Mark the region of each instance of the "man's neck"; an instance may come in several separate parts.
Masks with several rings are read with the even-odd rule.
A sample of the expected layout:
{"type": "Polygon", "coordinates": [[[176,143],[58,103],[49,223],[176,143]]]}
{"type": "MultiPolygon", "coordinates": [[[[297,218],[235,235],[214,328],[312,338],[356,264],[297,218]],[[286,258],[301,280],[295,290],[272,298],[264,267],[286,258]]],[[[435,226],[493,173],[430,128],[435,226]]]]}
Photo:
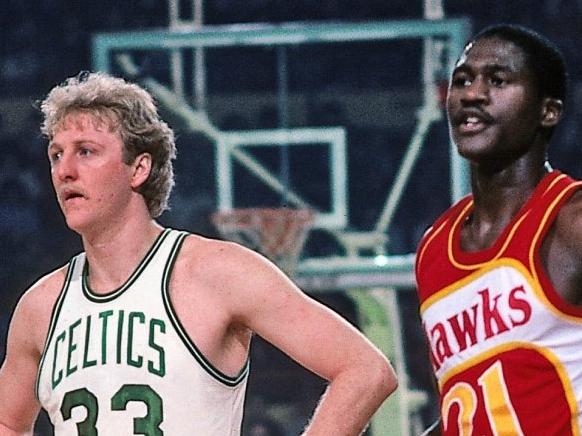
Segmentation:
{"type": "Polygon", "coordinates": [[[464,226],[462,236],[462,246],[469,251],[479,250],[490,247],[528,200],[547,171],[543,166],[532,170],[532,167],[524,168],[516,166],[496,172],[483,171],[478,168],[472,168],[472,191],[474,199],[474,207],[464,226]]]}
{"type": "Polygon", "coordinates": [[[134,219],[123,222],[111,223],[105,230],[89,235],[83,235],[83,244],[89,266],[89,282],[93,291],[100,293],[106,293],[118,288],[127,280],[147,253],[162,230],[161,226],[148,216],[148,219],[134,219]]]}
{"type": "Polygon", "coordinates": [[[495,220],[503,220],[507,215],[511,216],[515,215],[528,199],[544,176],[549,172],[546,166],[535,157],[527,155],[508,166],[494,168],[483,165],[473,165],[471,171],[471,185],[475,203],[475,211],[484,216],[490,216],[495,220]]]}

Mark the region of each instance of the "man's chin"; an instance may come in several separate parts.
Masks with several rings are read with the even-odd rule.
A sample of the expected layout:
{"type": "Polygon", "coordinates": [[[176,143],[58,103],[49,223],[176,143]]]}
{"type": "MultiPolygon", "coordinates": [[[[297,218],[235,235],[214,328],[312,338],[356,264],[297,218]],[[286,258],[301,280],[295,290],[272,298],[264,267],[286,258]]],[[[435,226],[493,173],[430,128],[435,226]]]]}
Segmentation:
{"type": "Polygon", "coordinates": [[[491,150],[488,144],[471,143],[469,144],[458,144],[457,146],[458,154],[463,158],[473,163],[479,163],[490,160],[492,157],[491,150]]]}
{"type": "Polygon", "coordinates": [[[88,228],[89,224],[88,222],[80,217],[69,215],[65,215],[65,222],[68,228],[76,233],[81,234],[88,228]]]}

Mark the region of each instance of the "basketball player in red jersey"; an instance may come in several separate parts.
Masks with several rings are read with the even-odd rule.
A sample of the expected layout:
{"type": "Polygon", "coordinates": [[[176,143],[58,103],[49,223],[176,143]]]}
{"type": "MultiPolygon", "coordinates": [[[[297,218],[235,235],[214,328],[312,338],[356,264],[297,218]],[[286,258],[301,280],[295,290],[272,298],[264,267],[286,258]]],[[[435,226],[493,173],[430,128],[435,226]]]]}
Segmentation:
{"type": "Polygon", "coordinates": [[[417,252],[416,271],[421,314],[440,395],[440,422],[430,434],[459,435],[579,435],[582,428],[582,205],[582,183],[552,169],[547,161],[547,149],[554,129],[561,118],[566,94],[566,72],[562,55],[546,38],[528,29],[512,25],[497,25],[483,30],[466,46],[453,71],[447,101],[450,134],[460,154],[470,162],[472,193],[447,210],[424,235],[417,252]]]}

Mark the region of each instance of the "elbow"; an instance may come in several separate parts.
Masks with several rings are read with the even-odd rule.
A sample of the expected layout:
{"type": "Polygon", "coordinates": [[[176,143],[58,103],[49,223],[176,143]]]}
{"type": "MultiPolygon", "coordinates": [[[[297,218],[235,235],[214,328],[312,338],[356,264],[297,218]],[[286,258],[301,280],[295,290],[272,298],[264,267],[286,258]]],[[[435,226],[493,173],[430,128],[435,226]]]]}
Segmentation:
{"type": "Polygon", "coordinates": [[[382,397],[382,401],[392,394],[398,388],[398,381],[397,376],[393,368],[388,359],[384,356],[379,356],[376,362],[368,370],[366,377],[374,386],[374,390],[382,397]]]}
{"type": "Polygon", "coordinates": [[[385,396],[387,397],[395,391],[398,387],[398,379],[395,371],[389,361],[386,359],[384,367],[383,365],[382,377],[382,385],[384,388],[385,396]]]}

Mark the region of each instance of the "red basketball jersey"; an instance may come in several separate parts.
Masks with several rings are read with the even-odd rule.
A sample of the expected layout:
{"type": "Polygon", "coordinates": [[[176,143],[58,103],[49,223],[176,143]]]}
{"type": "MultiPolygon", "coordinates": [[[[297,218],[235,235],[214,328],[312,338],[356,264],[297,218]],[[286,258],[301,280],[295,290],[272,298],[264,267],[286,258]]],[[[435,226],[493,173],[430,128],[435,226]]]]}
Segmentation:
{"type": "Polygon", "coordinates": [[[460,233],[463,221],[472,213],[473,196],[467,196],[444,213],[426,233],[417,250],[416,273],[423,325],[428,341],[431,360],[439,385],[443,435],[579,435],[582,423],[582,308],[567,304],[556,293],[543,268],[538,254],[541,243],[562,205],[582,184],[555,170],[543,178],[529,199],[490,248],[476,252],[463,252],[460,246],[460,233]]]}

